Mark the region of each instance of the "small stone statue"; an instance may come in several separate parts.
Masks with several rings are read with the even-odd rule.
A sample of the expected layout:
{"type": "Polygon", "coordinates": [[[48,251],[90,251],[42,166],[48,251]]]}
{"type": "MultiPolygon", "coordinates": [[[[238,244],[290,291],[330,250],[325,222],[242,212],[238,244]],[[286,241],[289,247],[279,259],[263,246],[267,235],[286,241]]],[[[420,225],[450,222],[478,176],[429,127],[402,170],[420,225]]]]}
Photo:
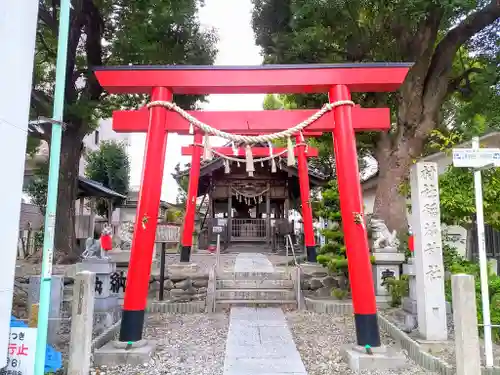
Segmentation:
{"type": "Polygon", "coordinates": [[[391,233],[386,225],[382,219],[374,218],[372,217],[369,223],[371,234],[373,251],[378,252],[390,248],[396,250],[398,249],[400,242],[397,238],[397,234],[395,230],[391,233]]]}
{"type": "MultiPolygon", "coordinates": [[[[82,254],[82,259],[108,259],[107,255],[106,255],[104,250],[101,245],[100,236],[97,232],[94,232],[94,237],[92,238],[90,237],[86,239],[85,250],[82,254]]],[[[105,225],[101,233],[101,235],[111,235],[112,231],[111,226],[105,225]]]]}
{"type": "Polygon", "coordinates": [[[85,246],[85,250],[82,254],[82,258],[85,259],[90,259],[94,258],[95,259],[100,258],[101,254],[101,247],[99,239],[94,235],[94,238],[90,237],[86,239],[85,246]]]}

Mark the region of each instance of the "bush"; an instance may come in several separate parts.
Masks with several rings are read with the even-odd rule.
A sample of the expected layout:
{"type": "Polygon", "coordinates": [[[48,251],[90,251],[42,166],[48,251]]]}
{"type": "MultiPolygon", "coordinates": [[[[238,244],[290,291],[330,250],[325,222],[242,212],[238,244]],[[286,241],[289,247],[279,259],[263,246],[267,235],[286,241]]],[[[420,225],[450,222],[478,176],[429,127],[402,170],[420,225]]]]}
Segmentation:
{"type": "Polygon", "coordinates": [[[390,293],[391,297],[391,306],[394,307],[400,306],[402,302],[402,298],[409,295],[409,283],[407,275],[401,275],[400,279],[396,279],[393,277],[388,277],[382,282],[382,286],[385,286],[386,290],[390,293]]]}

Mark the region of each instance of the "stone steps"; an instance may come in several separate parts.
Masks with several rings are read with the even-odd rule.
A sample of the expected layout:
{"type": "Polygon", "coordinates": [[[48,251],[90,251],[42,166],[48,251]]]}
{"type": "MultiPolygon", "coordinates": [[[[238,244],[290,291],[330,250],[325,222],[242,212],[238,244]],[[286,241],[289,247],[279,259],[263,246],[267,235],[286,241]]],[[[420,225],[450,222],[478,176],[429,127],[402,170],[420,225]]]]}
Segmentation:
{"type": "Polygon", "coordinates": [[[263,307],[261,308],[270,307],[276,307],[291,308],[295,309],[297,306],[296,300],[239,300],[235,299],[233,300],[216,300],[216,305],[215,307],[216,311],[220,311],[226,309],[236,306],[241,307],[263,307]]]}
{"type": "Polygon", "coordinates": [[[263,272],[229,272],[226,271],[218,273],[217,278],[219,280],[279,280],[290,280],[290,274],[285,271],[263,272]]]}
{"type": "Polygon", "coordinates": [[[293,280],[271,280],[267,279],[261,280],[245,280],[227,279],[222,280],[217,280],[216,285],[217,289],[289,289],[293,288],[293,280]]]}
{"type": "Polygon", "coordinates": [[[220,301],[230,300],[253,301],[286,301],[290,302],[295,300],[295,294],[293,290],[285,289],[220,289],[216,291],[216,299],[220,301]]]}
{"type": "Polygon", "coordinates": [[[284,269],[276,269],[270,272],[260,271],[252,271],[218,272],[215,283],[215,310],[218,311],[236,306],[253,307],[266,307],[297,308],[296,293],[294,289],[294,282],[291,277],[291,273],[284,269]]]}

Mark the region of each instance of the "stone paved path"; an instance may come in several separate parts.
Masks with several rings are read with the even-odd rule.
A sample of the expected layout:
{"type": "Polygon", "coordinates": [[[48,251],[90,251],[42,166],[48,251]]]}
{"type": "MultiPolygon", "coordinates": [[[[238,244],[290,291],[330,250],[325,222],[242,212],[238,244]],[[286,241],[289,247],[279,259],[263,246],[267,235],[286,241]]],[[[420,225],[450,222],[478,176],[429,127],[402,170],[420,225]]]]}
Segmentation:
{"type": "Polygon", "coordinates": [[[258,253],[242,253],[237,255],[235,264],[234,269],[235,272],[249,272],[253,271],[258,272],[271,272],[275,270],[272,264],[264,254],[258,253]]]}
{"type": "MultiPolygon", "coordinates": [[[[307,375],[306,371],[281,308],[265,308],[231,307],[229,330],[226,343],[226,351],[224,365],[224,375],[307,375]]],[[[271,272],[275,269],[264,254],[239,254],[236,259],[234,270],[238,272],[271,272]]]]}

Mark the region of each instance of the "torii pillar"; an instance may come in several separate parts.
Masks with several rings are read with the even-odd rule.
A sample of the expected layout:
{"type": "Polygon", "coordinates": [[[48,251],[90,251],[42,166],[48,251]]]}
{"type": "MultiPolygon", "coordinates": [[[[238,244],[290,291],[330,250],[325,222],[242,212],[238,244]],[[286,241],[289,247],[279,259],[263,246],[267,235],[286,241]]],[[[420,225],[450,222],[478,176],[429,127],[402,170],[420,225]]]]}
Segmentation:
{"type": "MultiPolygon", "coordinates": [[[[331,102],[348,99],[351,92],[384,92],[397,90],[404,80],[411,64],[399,63],[373,63],[367,64],[273,65],[252,67],[180,66],[129,66],[97,68],[96,75],[102,87],[112,93],[152,93],[152,100],[171,101],[172,93],[202,95],[206,94],[297,93],[329,92],[331,102]]],[[[342,217],[346,243],[358,345],[376,347],[380,346],[375,297],[366,227],[364,223],[354,130],[388,130],[390,126],[390,114],[387,108],[362,109],[345,104],[338,107],[310,125],[305,132],[333,132],[335,136],[335,149],[342,217]]],[[[113,114],[113,128],[122,131],[145,131],[145,125],[148,121],[145,159],[135,232],[132,246],[120,337],[120,342],[134,342],[142,340],[142,335],[156,227],[156,216],[158,211],[167,132],[188,133],[189,125],[179,114],[156,107],[152,107],[149,115],[147,110],[131,111],[118,111],[113,114]],[[115,120],[122,118],[121,127],[115,127],[115,120]]],[[[195,117],[219,130],[235,133],[257,134],[278,132],[289,128],[304,120],[304,111],[286,111],[220,112],[214,116],[208,112],[198,112],[195,117]],[[218,123],[209,120],[211,116],[219,119],[218,123]]]]}
{"type": "Polygon", "coordinates": [[[198,194],[198,189],[200,173],[201,159],[201,146],[203,135],[197,132],[194,136],[194,140],[192,158],[190,171],[185,213],[181,243],[182,247],[180,257],[180,262],[189,262],[192,248],[195,217],[196,211],[196,202],[198,194]]]}

